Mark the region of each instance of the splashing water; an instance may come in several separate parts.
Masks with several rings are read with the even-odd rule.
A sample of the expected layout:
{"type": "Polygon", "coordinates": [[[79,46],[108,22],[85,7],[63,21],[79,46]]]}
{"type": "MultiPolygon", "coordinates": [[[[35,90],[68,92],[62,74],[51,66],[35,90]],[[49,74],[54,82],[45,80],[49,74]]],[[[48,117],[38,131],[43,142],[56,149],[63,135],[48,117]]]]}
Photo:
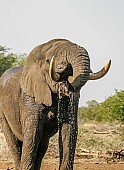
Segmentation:
{"type": "Polygon", "coordinates": [[[78,130],[77,129],[77,111],[78,107],[79,95],[78,93],[72,93],[70,98],[70,102],[68,108],[69,121],[69,125],[71,125],[70,140],[69,147],[70,145],[69,154],[70,158],[69,163],[69,168],[72,169],[73,165],[74,155],[74,151],[76,147],[76,143],[74,142],[76,142],[78,130]]]}
{"type": "MultiPolygon", "coordinates": [[[[64,120],[66,119],[66,123],[67,123],[70,129],[70,133],[69,146],[70,147],[69,152],[69,160],[68,165],[67,165],[69,169],[73,169],[74,152],[75,148],[76,148],[76,144],[75,144],[77,136],[78,131],[77,130],[77,113],[79,97],[79,94],[74,92],[73,92],[66,94],[68,95],[64,94],[69,97],[66,98],[67,100],[62,99],[63,94],[62,93],[61,88],[62,83],[59,83],[59,87],[58,102],[58,111],[57,115],[58,125],[58,132],[60,129],[60,125],[63,121],[64,120]],[[68,105],[66,108],[65,105],[67,102],[68,104],[68,105]]],[[[68,86],[69,85],[65,86],[68,87],[68,86]]]]}
{"type": "Polygon", "coordinates": [[[70,152],[72,151],[74,146],[73,142],[74,138],[74,133],[73,133],[75,126],[74,128],[75,119],[74,115],[75,111],[74,104],[74,94],[73,92],[70,98],[70,102],[68,108],[69,119],[69,123],[71,126],[70,142],[69,146],[70,144],[70,150],[69,149],[70,154],[69,152],[70,158],[69,164],[70,168],[69,166],[70,170],[72,167],[71,167],[73,160],[73,152],[70,152]]]}
{"type": "Polygon", "coordinates": [[[61,103],[61,92],[60,85],[61,87],[61,82],[59,82],[59,86],[58,99],[58,109],[57,118],[58,128],[58,132],[60,129],[60,117],[61,103]]]}
{"type": "MultiPolygon", "coordinates": [[[[73,169],[73,168],[74,155],[76,146],[77,132],[78,134],[77,125],[77,114],[79,98],[79,93],[77,92],[73,92],[65,91],[68,93],[61,93],[63,92],[62,90],[63,82],[61,82],[59,84],[58,104],[58,111],[57,115],[58,125],[58,130],[59,132],[61,123],[65,122],[70,130],[69,147],[69,161],[67,166],[69,169],[73,169]],[[64,99],[63,96],[66,96],[64,99]]],[[[64,82],[65,84],[65,89],[69,87],[67,83],[66,85],[67,82],[64,82]]]]}
{"type": "Polygon", "coordinates": [[[60,113],[61,105],[61,101],[59,97],[58,102],[58,109],[57,118],[58,128],[58,132],[60,129],[60,113]]]}
{"type": "Polygon", "coordinates": [[[75,96],[75,92],[70,92],[68,91],[67,93],[66,89],[64,94],[62,90],[63,83],[65,86],[65,90],[67,86],[68,88],[68,83],[66,82],[59,82],[59,86],[58,99],[58,111],[57,115],[58,125],[58,131],[60,127],[60,123],[62,122],[62,119],[64,115],[67,116],[63,113],[66,113],[68,118],[68,123],[73,126],[75,126],[75,118],[76,120],[75,115],[76,117],[75,113],[77,109],[78,103],[79,96],[78,98],[76,94],[75,96]],[[62,99],[63,97],[64,96],[68,96],[68,99],[66,97],[66,101],[67,100],[69,100],[68,107],[68,109],[67,107],[65,111],[65,107],[64,107],[67,102],[62,99]]]}
{"type": "Polygon", "coordinates": [[[64,100],[63,98],[64,96],[68,96],[70,99],[70,94],[71,94],[68,89],[69,85],[67,81],[62,81],[64,82],[59,82],[59,86],[58,97],[58,111],[57,116],[58,126],[58,130],[60,130],[60,123],[62,123],[64,115],[66,114],[67,110],[65,110],[65,104],[67,103],[66,100],[68,99],[64,100]]]}

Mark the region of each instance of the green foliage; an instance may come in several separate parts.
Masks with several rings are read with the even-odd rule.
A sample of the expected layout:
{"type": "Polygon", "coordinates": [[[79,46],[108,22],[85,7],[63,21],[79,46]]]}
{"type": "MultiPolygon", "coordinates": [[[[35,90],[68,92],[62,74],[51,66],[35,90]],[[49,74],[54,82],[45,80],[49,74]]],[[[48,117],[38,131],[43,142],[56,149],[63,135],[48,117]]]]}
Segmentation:
{"type": "Polygon", "coordinates": [[[21,65],[24,63],[24,59],[26,55],[25,54],[21,54],[17,55],[18,54],[9,53],[9,51],[10,49],[6,47],[0,46],[0,76],[2,75],[4,71],[11,67],[13,67],[21,65]]]}
{"type": "Polygon", "coordinates": [[[0,44],[0,54],[4,54],[3,55],[9,51],[11,49],[4,46],[1,46],[0,44]]]}
{"type": "Polygon", "coordinates": [[[2,53],[2,56],[0,53],[0,75],[6,70],[11,67],[12,67],[12,63],[14,63],[16,59],[14,55],[10,54],[9,54],[6,56],[5,57],[2,53]]]}
{"type": "Polygon", "coordinates": [[[117,91],[116,89],[116,92],[114,96],[110,96],[104,103],[103,101],[102,105],[105,109],[106,107],[106,113],[107,111],[109,115],[112,119],[113,120],[119,120],[124,121],[124,91],[117,91]]]}
{"type": "Polygon", "coordinates": [[[87,106],[91,108],[97,106],[98,104],[99,103],[95,100],[90,100],[92,101],[87,101],[86,104],[89,105],[87,106]]]}
{"type": "Polygon", "coordinates": [[[26,54],[18,54],[20,55],[14,54],[16,58],[16,59],[12,64],[13,67],[16,67],[20,65],[23,65],[25,60],[26,54]]]}
{"type": "Polygon", "coordinates": [[[86,121],[90,120],[94,120],[99,122],[104,121],[108,121],[110,122],[118,120],[119,121],[124,121],[124,91],[117,91],[116,89],[115,94],[115,95],[109,97],[103,102],[99,104],[96,102],[94,103],[93,101],[89,101],[87,102],[88,106],[86,107],[82,107],[79,109],[79,113],[81,119],[82,118],[86,121]]]}

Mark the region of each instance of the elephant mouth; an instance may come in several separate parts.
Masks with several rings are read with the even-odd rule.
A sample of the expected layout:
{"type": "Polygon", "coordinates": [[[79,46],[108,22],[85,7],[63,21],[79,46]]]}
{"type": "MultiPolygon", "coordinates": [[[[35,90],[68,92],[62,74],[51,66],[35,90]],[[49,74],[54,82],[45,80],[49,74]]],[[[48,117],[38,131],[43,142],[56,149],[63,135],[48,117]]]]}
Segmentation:
{"type": "Polygon", "coordinates": [[[55,66],[53,61],[54,59],[54,55],[51,60],[49,72],[49,74],[52,80],[57,81],[55,82],[67,81],[69,76],[73,76],[73,69],[71,65],[71,64],[68,63],[62,68],[58,66],[59,67],[55,69],[55,66]]]}
{"type": "Polygon", "coordinates": [[[57,82],[66,81],[67,81],[69,76],[73,76],[73,69],[71,65],[72,64],[68,64],[63,71],[63,69],[61,69],[56,71],[55,74],[56,75],[57,74],[59,78],[57,81],[57,82]]]}

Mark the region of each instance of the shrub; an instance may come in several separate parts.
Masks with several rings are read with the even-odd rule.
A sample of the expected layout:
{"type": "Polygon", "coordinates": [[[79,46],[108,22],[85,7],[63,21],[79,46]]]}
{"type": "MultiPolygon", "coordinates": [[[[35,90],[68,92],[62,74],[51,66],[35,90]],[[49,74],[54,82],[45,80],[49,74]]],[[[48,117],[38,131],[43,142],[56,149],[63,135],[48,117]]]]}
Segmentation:
{"type": "Polygon", "coordinates": [[[87,107],[83,107],[79,108],[79,112],[80,118],[82,118],[86,121],[90,120],[94,120],[99,122],[104,121],[108,121],[110,122],[118,120],[119,121],[124,121],[124,91],[119,91],[115,90],[115,95],[109,97],[103,102],[99,104],[96,102],[95,102],[96,104],[95,105],[91,105],[91,104],[93,101],[86,102],[88,103],[88,105],[87,107]]]}

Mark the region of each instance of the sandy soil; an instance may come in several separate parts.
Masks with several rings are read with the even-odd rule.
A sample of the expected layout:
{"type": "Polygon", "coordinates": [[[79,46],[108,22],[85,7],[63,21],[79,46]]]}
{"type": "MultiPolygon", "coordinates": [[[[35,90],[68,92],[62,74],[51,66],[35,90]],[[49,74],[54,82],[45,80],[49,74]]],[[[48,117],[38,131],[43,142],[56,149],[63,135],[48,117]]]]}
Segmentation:
{"type": "MultiPolygon", "coordinates": [[[[74,165],[74,170],[124,170],[124,164],[101,164],[87,163],[79,163],[74,165]]],[[[42,170],[58,170],[57,165],[52,165],[44,164],[41,169],[42,170]]]]}
{"type": "MultiPolygon", "coordinates": [[[[123,136],[120,124],[84,124],[79,126],[79,132],[78,136],[77,147],[75,157],[74,170],[124,170],[124,136],[123,136]],[[122,155],[117,154],[115,153],[119,153],[122,155]]],[[[48,150],[43,161],[41,168],[41,170],[58,170],[59,161],[58,140],[58,134],[57,134],[52,138],[51,138],[48,150]]],[[[0,170],[15,170],[12,157],[8,149],[3,133],[0,133],[0,170]]]]}
{"type": "MultiPolygon", "coordinates": [[[[124,170],[124,163],[111,164],[105,163],[98,163],[100,164],[93,163],[83,162],[85,161],[81,162],[81,159],[80,162],[75,163],[74,166],[74,170],[124,170]]],[[[55,163],[43,163],[42,168],[41,166],[41,170],[58,170],[58,166],[57,163],[53,162],[55,163]]],[[[14,165],[12,164],[8,164],[4,162],[2,163],[0,163],[0,170],[12,170],[10,169],[14,170],[14,165]]]]}

